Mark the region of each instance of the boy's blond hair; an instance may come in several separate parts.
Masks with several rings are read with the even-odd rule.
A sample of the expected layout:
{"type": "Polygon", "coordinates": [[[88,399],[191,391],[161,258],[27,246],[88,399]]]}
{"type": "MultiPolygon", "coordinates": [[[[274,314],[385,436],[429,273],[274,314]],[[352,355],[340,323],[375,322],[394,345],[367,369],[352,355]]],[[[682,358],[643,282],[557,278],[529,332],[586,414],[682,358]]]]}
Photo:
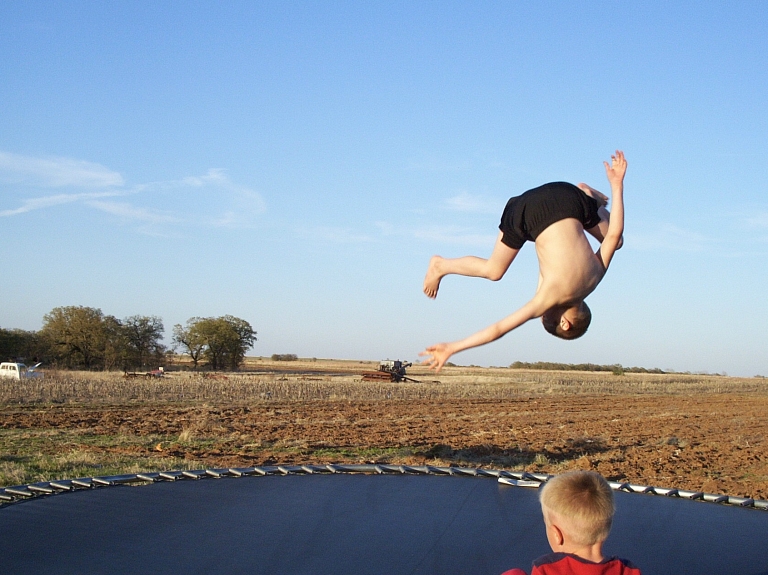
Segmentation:
{"type": "Polygon", "coordinates": [[[586,471],[572,471],[550,478],[541,490],[539,498],[546,521],[555,520],[558,524],[577,545],[591,545],[606,539],[610,531],[615,510],[612,491],[606,480],[598,473],[586,471]],[[548,513],[556,515],[551,517],[548,513]]]}

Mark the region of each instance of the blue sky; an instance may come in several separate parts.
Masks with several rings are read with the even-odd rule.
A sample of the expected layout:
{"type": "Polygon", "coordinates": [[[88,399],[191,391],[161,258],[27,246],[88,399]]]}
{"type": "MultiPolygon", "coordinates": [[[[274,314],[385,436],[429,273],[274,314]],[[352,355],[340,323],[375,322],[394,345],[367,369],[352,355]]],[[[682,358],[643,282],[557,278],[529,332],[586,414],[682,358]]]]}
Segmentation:
{"type": "Polygon", "coordinates": [[[516,360],[609,363],[744,375],[767,374],[768,193],[768,3],[618,2],[229,2],[8,2],[0,4],[0,251],[6,273],[0,275],[0,328],[40,329],[43,315],[58,305],[86,305],[121,318],[136,314],[161,316],[167,331],[191,317],[230,314],[247,319],[259,334],[252,354],[294,353],[310,357],[413,360],[427,344],[459,339],[509,314],[533,295],[538,274],[533,246],[526,247],[501,282],[447,277],[435,302],[420,293],[429,256],[489,255],[506,199],[550,180],[584,181],[607,192],[602,163],[617,147],[627,152],[626,243],[589,302],[595,318],[587,335],[574,342],[557,341],[532,321],[501,340],[452,358],[460,364],[507,365],[516,360]]]}

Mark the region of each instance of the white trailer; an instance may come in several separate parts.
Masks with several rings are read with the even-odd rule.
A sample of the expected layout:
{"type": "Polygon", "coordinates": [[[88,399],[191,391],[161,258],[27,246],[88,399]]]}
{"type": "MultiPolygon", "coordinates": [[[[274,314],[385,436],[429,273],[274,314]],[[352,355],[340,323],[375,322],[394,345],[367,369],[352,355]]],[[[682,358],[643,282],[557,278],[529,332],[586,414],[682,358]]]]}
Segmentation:
{"type": "Polygon", "coordinates": [[[0,378],[17,380],[40,377],[44,377],[42,373],[35,371],[42,363],[39,363],[29,369],[24,363],[4,362],[0,364],[0,378]]]}

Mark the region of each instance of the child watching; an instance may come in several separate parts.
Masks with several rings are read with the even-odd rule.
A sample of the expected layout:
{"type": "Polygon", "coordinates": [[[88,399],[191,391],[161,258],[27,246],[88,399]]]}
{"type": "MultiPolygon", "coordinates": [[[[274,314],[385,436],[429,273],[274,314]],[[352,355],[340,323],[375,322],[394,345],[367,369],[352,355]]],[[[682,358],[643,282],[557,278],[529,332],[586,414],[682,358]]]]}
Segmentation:
{"type": "MultiPolygon", "coordinates": [[[[630,562],[616,557],[603,558],[602,547],[610,531],[615,508],[612,491],[606,480],[598,473],[583,471],[572,471],[553,477],[541,488],[540,499],[548,542],[553,552],[534,561],[531,575],[641,575],[640,570],[630,562]]],[[[512,569],[501,575],[527,575],[522,569],[512,569]]]]}

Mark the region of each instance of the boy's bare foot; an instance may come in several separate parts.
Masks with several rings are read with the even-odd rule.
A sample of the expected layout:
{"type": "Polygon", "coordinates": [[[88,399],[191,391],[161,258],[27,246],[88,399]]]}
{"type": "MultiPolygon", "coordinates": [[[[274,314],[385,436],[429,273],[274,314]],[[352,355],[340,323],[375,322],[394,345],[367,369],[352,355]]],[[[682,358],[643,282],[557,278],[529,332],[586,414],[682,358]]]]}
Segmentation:
{"type": "Polygon", "coordinates": [[[598,206],[605,206],[608,204],[609,198],[604,194],[593,188],[585,183],[580,183],[576,186],[598,202],[598,206]]]}
{"type": "Polygon", "coordinates": [[[434,299],[436,297],[441,279],[445,275],[442,271],[443,257],[436,255],[431,258],[424,282],[423,287],[424,293],[430,298],[434,299]]]}

